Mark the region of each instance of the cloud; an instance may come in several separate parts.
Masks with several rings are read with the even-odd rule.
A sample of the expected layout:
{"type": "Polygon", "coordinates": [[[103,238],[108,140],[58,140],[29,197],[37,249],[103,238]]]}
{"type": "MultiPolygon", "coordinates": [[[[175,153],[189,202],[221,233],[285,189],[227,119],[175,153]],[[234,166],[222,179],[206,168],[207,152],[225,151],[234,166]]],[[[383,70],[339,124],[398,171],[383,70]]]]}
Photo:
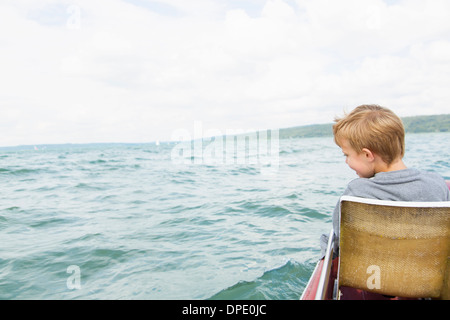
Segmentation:
{"type": "Polygon", "coordinates": [[[402,116],[433,113],[449,113],[445,103],[450,97],[447,88],[450,78],[449,39],[450,23],[445,14],[450,8],[450,3],[444,0],[424,1],[289,0],[245,1],[220,0],[164,1],[128,0],[60,1],[52,0],[21,0],[0,4],[0,48],[2,52],[0,83],[2,90],[0,97],[1,118],[0,123],[1,145],[72,142],[115,141],[141,142],[170,139],[172,132],[180,128],[191,129],[195,121],[203,121],[205,129],[218,129],[279,128],[312,123],[329,122],[345,108],[352,108],[361,103],[378,103],[390,107],[402,116]]]}

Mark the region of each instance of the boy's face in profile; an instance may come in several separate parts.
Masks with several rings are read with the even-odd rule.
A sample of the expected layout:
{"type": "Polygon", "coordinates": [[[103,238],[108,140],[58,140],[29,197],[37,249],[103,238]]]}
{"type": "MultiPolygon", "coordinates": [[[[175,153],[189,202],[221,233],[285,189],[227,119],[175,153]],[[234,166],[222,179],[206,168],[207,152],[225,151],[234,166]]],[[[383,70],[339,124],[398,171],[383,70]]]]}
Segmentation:
{"type": "Polygon", "coordinates": [[[341,148],[343,153],[346,158],[346,162],[349,167],[357,173],[360,178],[370,178],[374,176],[376,172],[375,173],[375,168],[373,154],[369,150],[365,148],[359,153],[353,149],[347,139],[342,139],[341,144],[341,148]]]}

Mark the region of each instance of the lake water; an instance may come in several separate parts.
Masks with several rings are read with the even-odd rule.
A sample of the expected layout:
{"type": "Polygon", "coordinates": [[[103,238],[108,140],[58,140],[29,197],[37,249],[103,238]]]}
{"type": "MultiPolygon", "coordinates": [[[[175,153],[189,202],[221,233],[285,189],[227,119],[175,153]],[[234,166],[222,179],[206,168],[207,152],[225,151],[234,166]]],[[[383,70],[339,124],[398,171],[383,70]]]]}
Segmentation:
{"type": "MultiPolygon", "coordinates": [[[[328,232],[331,226],[331,213],[347,183],[357,176],[346,165],[340,149],[328,138],[279,140],[276,166],[267,171],[263,163],[212,163],[204,161],[183,163],[174,161],[174,145],[166,144],[121,145],[117,144],[51,146],[32,148],[0,149],[0,299],[296,299],[300,297],[318,259],[320,234],[328,232]]],[[[437,172],[450,181],[450,133],[431,133],[407,135],[406,166],[437,172]]]]}

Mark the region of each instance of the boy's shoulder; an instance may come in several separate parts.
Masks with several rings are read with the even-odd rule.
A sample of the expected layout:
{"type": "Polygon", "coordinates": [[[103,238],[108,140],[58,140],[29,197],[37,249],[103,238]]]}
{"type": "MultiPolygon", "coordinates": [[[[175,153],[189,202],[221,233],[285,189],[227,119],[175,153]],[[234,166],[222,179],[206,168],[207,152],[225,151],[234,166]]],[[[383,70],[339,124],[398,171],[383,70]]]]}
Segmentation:
{"type": "Polygon", "coordinates": [[[444,179],[438,174],[433,172],[423,171],[415,169],[406,169],[397,171],[379,173],[372,178],[360,178],[352,180],[348,185],[344,194],[354,196],[388,200],[421,201],[446,201],[450,200],[450,195],[448,187],[444,179]]]}
{"type": "Polygon", "coordinates": [[[348,183],[348,184],[345,191],[344,190],[344,195],[347,195],[359,197],[367,197],[369,198],[372,193],[374,188],[376,188],[376,182],[373,181],[373,179],[363,178],[356,178],[348,183]]]}
{"type": "Polygon", "coordinates": [[[445,180],[438,174],[434,172],[420,170],[413,168],[407,168],[409,169],[397,170],[399,171],[383,172],[377,173],[374,177],[370,178],[360,178],[352,180],[349,184],[357,185],[376,184],[399,184],[415,182],[420,181],[432,183],[436,183],[440,184],[445,183],[445,180]]]}

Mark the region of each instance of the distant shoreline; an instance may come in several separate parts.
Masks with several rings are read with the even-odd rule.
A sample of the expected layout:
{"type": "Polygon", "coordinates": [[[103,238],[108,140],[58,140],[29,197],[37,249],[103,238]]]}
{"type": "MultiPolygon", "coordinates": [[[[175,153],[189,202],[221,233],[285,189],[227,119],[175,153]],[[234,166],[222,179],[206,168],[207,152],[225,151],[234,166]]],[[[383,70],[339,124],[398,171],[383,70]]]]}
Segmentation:
{"type": "MultiPolygon", "coordinates": [[[[421,133],[444,132],[450,132],[450,114],[443,114],[439,115],[417,116],[405,117],[401,118],[404,124],[406,133],[421,133]]],[[[332,127],[333,123],[327,123],[325,124],[316,124],[299,126],[279,129],[279,139],[304,138],[323,137],[332,136],[332,127]]],[[[155,141],[151,142],[144,142],[140,143],[114,142],[82,143],[57,143],[8,146],[0,146],[0,150],[32,149],[36,149],[68,146],[75,147],[80,146],[84,147],[113,146],[121,146],[145,145],[174,144],[174,141],[155,141]]]]}
{"type": "MultiPolygon", "coordinates": [[[[420,133],[443,132],[450,132],[450,114],[440,114],[442,115],[418,116],[404,117],[402,118],[406,133],[420,133]]],[[[280,129],[280,139],[298,138],[319,137],[332,136],[332,123],[328,123],[326,124],[319,124],[300,126],[290,128],[280,129]]]]}

